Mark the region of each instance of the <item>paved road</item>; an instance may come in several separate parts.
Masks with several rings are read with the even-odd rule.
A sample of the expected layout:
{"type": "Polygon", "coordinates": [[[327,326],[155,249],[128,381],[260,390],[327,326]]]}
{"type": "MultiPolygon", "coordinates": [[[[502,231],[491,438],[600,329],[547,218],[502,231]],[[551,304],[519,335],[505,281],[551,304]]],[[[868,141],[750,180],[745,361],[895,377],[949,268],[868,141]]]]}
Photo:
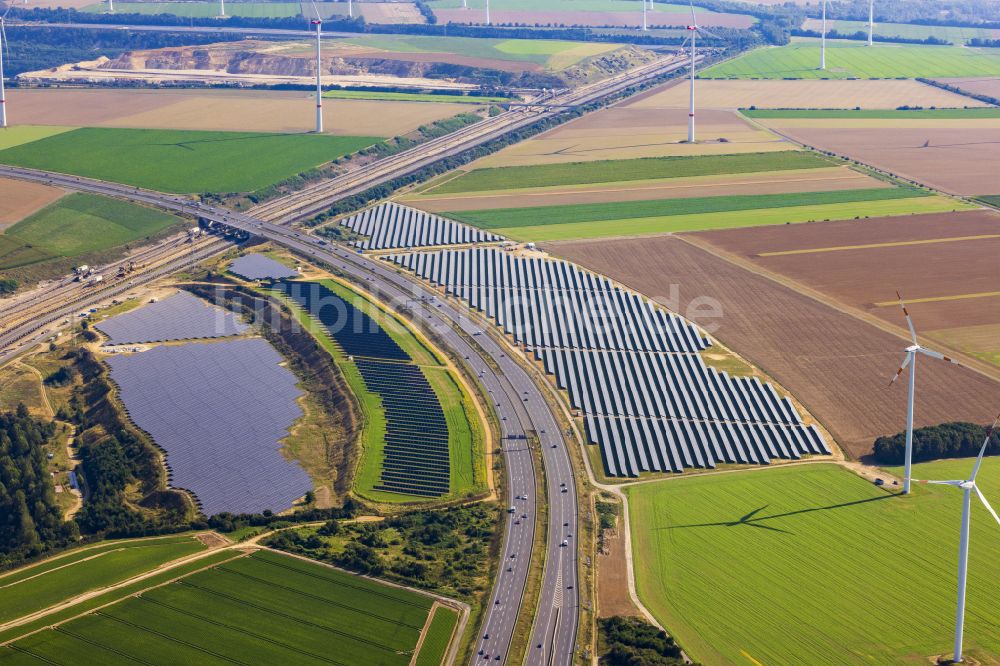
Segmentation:
{"type": "MultiPolygon", "coordinates": [[[[570,664],[576,649],[579,604],[577,572],[578,554],[576,539],[579,519],[575,480],[558,424],[539,388],[521,365],[509,357],[505,348],[461,307],[440,299],[440,295],[389,265],[283,226],[224,209],[195,205],[183,198],[115,184],[0,165],[0,176],[14,177],[123,198],[197,215],[272,241],[345,272],[389,300],[415,309],[415,318],[456,355],[466,360],[492,397],[500,421],[504,458],[508,477],[506,506],[515,506],[515,513],[504,513],[507,525],[497,583],[490,597],[482,635],[477,640],[475,662],[505,663],[519,614],[533,611],[520,607],[530,562],[538,500],[535,491],[536,471],[527,441],[519,438],[530,433],[537,437],[544,466],[549,511],[545,569],[527,657],[528,664],[570,664]]],[[[110,296],[94,294],[67,305],[51,321],[110,296]]],[[[155,273],[143,273],[136,281],[149,281],[172,270],[166,267],[155,273]]],[[[0,345],[8,346],[8,338],[22,336],[20,327],[0,337],[0,345]]],[[[131,287],[121,284],[122,292],[131,287]]]]}

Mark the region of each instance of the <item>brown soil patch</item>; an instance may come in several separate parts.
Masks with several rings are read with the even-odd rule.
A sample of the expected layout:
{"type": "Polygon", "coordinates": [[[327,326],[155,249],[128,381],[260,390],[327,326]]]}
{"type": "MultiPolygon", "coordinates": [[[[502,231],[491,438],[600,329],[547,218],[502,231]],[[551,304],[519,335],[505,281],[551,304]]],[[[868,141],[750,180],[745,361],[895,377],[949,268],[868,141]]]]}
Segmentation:
{"type": "Polygon", "coordinates": [[[602,618],[617,616],[642,616],[631,600],[628,590],[627,558],[625,538],[621,530],[616,528],[604,531],[604,549],[598,552],[596,560],[597,564],[597,582],[598,616],[602,618]]]}
{"type": "Polygon", "coordinates": [[[982,78],[984,77],[977,77],[975,78],[948,78],[936,79],[937,81],[957,87],[972,94],[984,95],[1000,99],[1000,77],[982,78]]]}
{"type": "MultiPolygon", "coordinates": [[[[747,108],[754,106],[761,108],[852,108],[859,106],[865,109],[895,109],[904,105],[930,107],[986,106],[985,103],[912,80],[713,80],[698,80],[696,86],[697,104],[702,108],[747,108]]],[[[684,108],[688,107],[688,86],[682,85],[666,89],[648,98],[646,103],[658,106],[684,108]]]]}
{"type": "Polygon", "coordinates": [[[897,326],[905,326],[899,307],[893,303],[897,288],[911,302],[910,311],[918,331],[1000,323],[1000,274],[996,262],[1000,252],[1000,214],[984,211],[969,212],[729,230],[695,234],[719,248],[746,258],[769,271],[779,273],[850,306],[856,307],[897,326]],[[861,244],[877,246],[824,252],[770,255],[762,253],[855,246],[861,244]],[[996,296],[920,302],[920,299],[941,298],[996,292],[996,296]],[[937,240],[932,243],[906,244],[915,240],[937,240]]]}
{"type": "Polygon", "coordinates": [[[414,3],[406,2],[389,2],[387,3],[357,3],[355,6],[367,22],[381,24],[421,24],[427,22],[414,3]]]}
{"type": "Polygon", "coordinates": [[[768,119],[764,123],[804,144],[856,159],[879,168],[951,193],[967,195],[1000,194],[1000,128],[987,126],[992,123],[977,124],[976,120],[964,121],[965,127],[931,128],[893,128],[889,127],[840,129],[824,126],[821,119],[812,127],[783,127],[779,119],[768,119]]]}
{"type": "MultiPolygon", "coordinates": [[[[296,132],[310,129],[314,123],[315,107],[311,93],[286,91],[156,90],[18,89],[9,92],[12,107],[36,124],[104,126],[169,129],[296,132]]],[[[336,134],[391,136],[406,134],[421,125],[469,111],[471,107],[462,104],[326,99],[324,103],[324,120],[327,131],[336,134]]]]}
{"type": "Polygon", "coordinates": [[[231,542],[220,534],[213,532],[207,532],[203,533],[195,534],[195,538],[209,548],[220,548],[225,547],[231,544],[231,542]]]}
{"type": "MultiPolygon", "coordinates": [[[[875,437],[901,431],[905,421],[905,389],[887,387],[888,380],[901,358],[904,339],[674,236],[613,241],[557,243],[545,245],[552,252],[618,280],[648,295],[669,293],[669,285],[678,285],[682,314],[695,297],[715,298],[725,312],[713,334],[788,389],[831,433],[835,439],[855,457],[869,453],[875,437]]],[[[916,420],[919,427],[956,419],[984,423],[991,420],[1000,401],[1000,383],[967,369],[940,363],[921,363],[921,390],[917,393],[916,420]]]]}
{"type": "Polygon", "coordinates": [[[857,189],[889,187],[886,183],[845,167],[834,167],[827,169],[816,169],[646,181],[621,182],[559,188],[555,187],[513,190],[503,194],[482,194],[414,197],[406,202],[431,212],[493,209],[532,206],[545,206],[714,196],[722,188],[726,195],[748,195],[857,189]]]}
{"type": "MultiPolygon", "coordinates": [[[[636,12],[556,11],[520,11],[491,8],[490,17],[493,24],[512,24],[554,26],[638,27],[642,24],[641,5],[637,4],[636,12]]],[[[698,18],[701,25],[707,27],[749,28],[754,24],[754,18],[744,14],[704,13],[698,18]]],[[[485,23],[485,11],[481,9],[435,9],[434,12],[440,23],[473,24],[485,23]]],[[[648,25],[653,28],[686,26],[689,21],[688,15],[682,12],[660,12],[654,11],[647,14],[648,25]]]]}
{"type": "Polygon", "coordinates": [[[475,167],[560,163],[599,160],[681,155],[725,154],[787,150],[791,147],[788,142],[769,132],[750,125],[733,111],[705,110],[697,114],[699,144],[687,144],[687,111],[683,109],[645,108],[637,103],[613,107],[592,113],[526,141],[514,145],[476,163],[475,167]]]}
{"type": "Polygon", "coordinates": [[[0,178],[0,229],[15,223],[57,200],[66,194],[64,190],[44,185],[17,180],[0,178]]]}

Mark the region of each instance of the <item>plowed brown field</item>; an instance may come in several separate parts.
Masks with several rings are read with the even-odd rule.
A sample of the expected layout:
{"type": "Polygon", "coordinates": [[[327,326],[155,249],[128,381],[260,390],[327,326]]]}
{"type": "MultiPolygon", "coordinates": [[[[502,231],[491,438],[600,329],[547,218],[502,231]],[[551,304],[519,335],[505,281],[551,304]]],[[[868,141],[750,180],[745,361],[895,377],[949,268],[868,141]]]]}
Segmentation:
{"type": "Polygon", "coordinates": [[[406,2],[381,2],[379,3],[357,3],[357,8],[367,23],[390,24],[419,24],[427,22],[414,3],[406,2]]]}
{"type": "Polygon", "coordinates": [[[859,160],[904,177],[954,194],[973,195],[1000,194],[1000,128],[992,122],[963,121],[964,127],[903,127],[837,128],[819,118],[808,127],[802,121],[784,124],[781,119],[766,119],[763,123],[803,144],[859,160]]]}
{"type": "Polygon", "coordinates": [[[1000,99],[1000,78],[996,77],[978,77],[974,78],[950,78],[936,79],[939,81],[959,88],[970,93],[984,95],[1000,99]]]}
{"type": "MultiPolygon", "coordinates": [[[[725,312],[714,335],[758,366],[793,393],[850,453],[858,457],[870,452],[874,437],[900,431],[904,424],[905,387],[886,385],[902,356],[906,340],[675,236],[615,241],[555,243],[546,245],[547,250],[611,277],[650,296],[670,293],[671,284],[679,287],[679,312],[684,313],[694,297],[715,298],[725,312]]],[[[941,363],[921,362],[915,417],[919,427],[957,419],[985,423],[992,419],[1000,402],[1000,383],[970,370],[941,363]]],[[[802,227],[816,229],[819,224],[802,227]]]]}
{"type": "Polygon", "coordinates": [[[15,223],[57,200],[67,193],[63,190],[39,184],[16,180],[0,178],[0,229],[15,223]]]}

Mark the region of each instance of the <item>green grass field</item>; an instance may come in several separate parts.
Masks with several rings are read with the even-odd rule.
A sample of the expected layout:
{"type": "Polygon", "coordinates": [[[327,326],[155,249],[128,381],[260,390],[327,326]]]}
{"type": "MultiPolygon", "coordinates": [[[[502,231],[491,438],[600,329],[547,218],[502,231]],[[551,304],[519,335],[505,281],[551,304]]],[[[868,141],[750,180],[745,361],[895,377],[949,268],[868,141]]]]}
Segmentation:
{"type": "Polygon", "coordinates": [[[0,652],[0,663],[224,663],[368,664],[385,665],[409,663],[432,603],[428,597],[299,559],[262,550],[250,556],[228,561],[59,626],[25,638],[0,652]]]}
{"type": "MultiPolygon", "coordinates": [[[[940,26],[933,26],[899,23],[875,23],[874,35],[889,38],[900,37],[906,39],[925,39],[932,36],[939,39],[943,39],[956,44],[962,44],[974,38],[987,39],[995,39],[1000,37],[1000,31],[983,28],[940,26]]],[[[833,20],[828,22],[828,29],[843,34],[853,34],[860,31],[867,35],[868,31],[868,25],[866,21],[833,20]]],[[[804,25],[805,29],[813,30],[819,32],[821,28],[821,22],[817,19],[807,19],[804,25]]]]}
{"type": "MultiPolygon", "coordinates": [[[[181,17],[210,18],[219,16],[219,4],[215,2],[186,2],[120,2],[115,4],[115,13],[152,15],[159,14],[170,14],[181,17]]],[[[302,11],[300,2],[225,2],[226,16],[254,18],[283,18],[301,15],[302,11]]],[[[94,13],[103,13],[107,11],[107,5],[103,3],[86,6],[83,11],[94,13]]]]}
{"type": "Polygon", "coordinates": [[[795,39],[787,46],[758,48],[738,58],[711,67],[699,74],[703,78],[819,79],[949,77],[1000,76],[1000,52],[994,49],[937,46],[878,44],[868,48],[863,41],[828,40],[827,70],[819,71],[820,52],[819,41],[815,39],[795,39]]]}
{"type": "MultiPolygon", "coordinates": [[[[448,424],[450,460],[450,498],[456,498],[482,490],[487,485],[483,450],[485,437],[471,398],[462,391],[453,377],[441,362],[400,319],[387,313],[377,304],[336,281],[323,279],[323,284],[353,305],[378,321],[382,327],[421,369],[436,394],[448,424]]],[[[312,322],[300,307],[285,298],[279,296],[327,352],[331,354],[344,376],[361,409],[363,422],[361,458],[357,468],[353,489],[361,496],[377,502],[397,503],[422,501],[417,496],[374,490],[380,483],[387,423],[380,397],[369,390],[358,368],[333,341],[323,328],[312,322]]]]}
{"type": "Polygon", "coordinates": [[[534,63],[553,70],[564,69],[587,57],[619,48],[621,44],[612,44],[551,40],[500,39],[398,35],[366,35],[342,40],[347,43],[399,53],[449,53],[472,57],[514,62],[534,63]]]}
{"type": "Polygon", "coordinates": [[[632,236],[795,223],[942,212],[975,208],[956,200],[940,196],[875,201],[743,210],[683,215],[672,215],[551,225],[525,226],[494,229],[496,233],[515,240],[539,242],[622,236],[632,236]]]}
{"type": "Polygon", "coordinates": [[[246,192],[256,190],[377,142],[378,138],[366,137],[317,135],[101,128],[83,128],[32,141],[0,151],[0,163],[36,168],[101,179],[173,193],[217,193],[246,192]]]}
{"type": "Polygon", "coordinates": [[[77,129],[73,127],[47,126],[17,125],[0,129],[0,151],[10,148],[67,132],[77,129]]]}
{"type": "Polygon", "coordinates": [[[435,195],[444,194],[600,183],[787,170],[830,167],[837,162],[805,151],[785,151],[781,152],[683,157],[664,157],[597,161],[572,163],[476,169],[428,190],[435,195]]]}
{"type": "MultiPolygon", "coordinates": [[[[950,653],[953,631],[961,494],[953,489],[919,485],[910,497],[893,495],[833,464],[817,464],[736,473],[694,476],[629,487],[630,517],[639,597],[695,661],[707,664],[800,664],[842,666],[849,664],[928,664],[928,656],[950,653]]],[[[1000,650],[1000,565],[995,555],[1000,548],[1000,530],[977,501],[973,510],[965,646],[984,663],[996,663],[1000,650]]],[[[914,477],[951,478],[968,476],[971,460],[915,465],[914,477]]],[[[988,497],[1000,502],[1000,458],[985,462],[979,483],[988,497]]]]}
{"type": "Polygon", "coordinates": [[[68,555],[47,560],[37,566],[19,569],[0,577],[0,624],[49,607],[89,591],[114,584],[155,568],[162,564],[204,550],[204,545],[190,536],[178,536],[152,540],[111,541],[92,549],[71,551],[68,555]]]}
{"type": "Polygon", "coordinates": [[[181,222],[179,218],[157,210],[92,194],[72,193],[7,229],[0,237],[0,269],[6,269],[59,257],[74,257],[123,245],[135,240],[150,236],[181,222]]]}
{"type": "Polygon", "coordinates": [[[509,103],[517,100],[501,97],[439,94],[431,94],[396,92],[385,92],[354,90],[332,90],[324,93],[323,98],[346,99],[354,99],[396,101],[432,102],[445,103],[457,103],[479,105],[486,105],[492,103],[509,103]]]}
{"type": "Polygon", "coordinates": [[[744,109],[740,112],[749,117],[758,118],[798,118],[831,119],[851,118],[864,119],[922,119],[926,118],[967,120],[989,118],[1000,118],[1000,107],[974,107],[972,108],[939,108],[904,110],[874,109],[744,109]]]}
{"type": "Polygon", "coordinates": [[[451,609],[439,605],[435,611],[416,662],[416,666],[440,666],[443,660],[458,617],[458,613],[451,609]]]}
{"type": "Polygon", "coordinates": [[[449,217],[486,229],[505,229],[540,226],[538,221],[544,219],[543,226],[558,226],[594,222],[605,222],[644,218],[695,215],[723,212],[742,211],[901,199],[927,196],[927,192],[909,188],[874,188],[866,189],[777,194],[700,197],[621,202],[612,202],[454,212],[444,213],[449,217]]]}

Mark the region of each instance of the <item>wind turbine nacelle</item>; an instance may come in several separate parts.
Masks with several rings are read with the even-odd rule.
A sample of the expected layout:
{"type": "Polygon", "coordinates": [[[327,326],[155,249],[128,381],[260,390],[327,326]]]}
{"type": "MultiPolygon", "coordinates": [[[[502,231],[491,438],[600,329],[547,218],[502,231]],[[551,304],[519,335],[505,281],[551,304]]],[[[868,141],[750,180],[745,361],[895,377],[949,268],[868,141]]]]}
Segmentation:
{"type": "Polygon", "coordinates": [[[322,24],[322,20],[317,19],[313,19],[309,21],[311,25],[317,25],[317,26],[322,24]]]}
{"type": "Polygon", "coordinates": [[[698,27],[697,26],[689,25],[685,28],[689,31],[697,31],[698,29],[698,27]]]}

